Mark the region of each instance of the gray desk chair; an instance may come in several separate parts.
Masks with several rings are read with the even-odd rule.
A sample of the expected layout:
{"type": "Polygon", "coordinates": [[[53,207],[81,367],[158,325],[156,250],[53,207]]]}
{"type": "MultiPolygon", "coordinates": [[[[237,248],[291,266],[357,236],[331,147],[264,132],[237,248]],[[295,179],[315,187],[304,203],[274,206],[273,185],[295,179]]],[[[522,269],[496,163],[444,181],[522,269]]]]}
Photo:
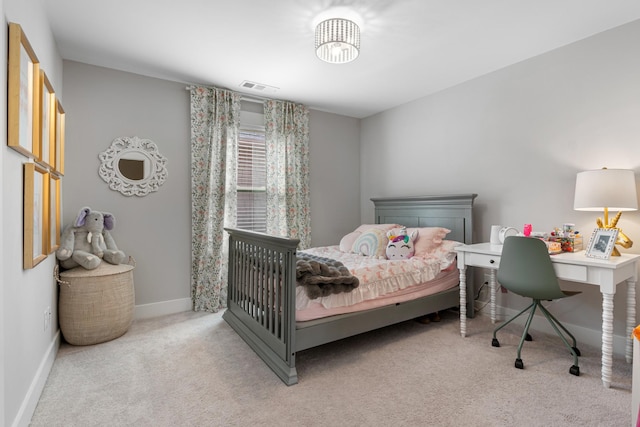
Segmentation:
{"type": "Polygon", "coordinates": [[[569,350],[575,360],[569,371],[572,375],[579,376],[578,356],[580,356],[580,352],[576,346],[576,341],[574,337],[540,302],[546,300],[554,300],[574,295],[581,292],[570,292],[561,290],[545,243],[540,239],[516,236],[510,236],[505,240],[497,276],[498,282],[506,289],[518,295],[532,299],[532,303],[526,308],[513,317],[496,328],[493,333],[492,347],[500,347],[500,343],[496,337],[497,332],[527,311],[531,310],[525,325],[524,331],[517,350],[517,357],[515,363],[516,368],[523,369],[524,365],[521,358],[521,351],[525,340],[531,341],[531,337],[528,332],[535,312],[539,308],[569,350]],[[560,328],[571,338],[573,345],[570,345],[566,337],[561,333],[560,328]]]}

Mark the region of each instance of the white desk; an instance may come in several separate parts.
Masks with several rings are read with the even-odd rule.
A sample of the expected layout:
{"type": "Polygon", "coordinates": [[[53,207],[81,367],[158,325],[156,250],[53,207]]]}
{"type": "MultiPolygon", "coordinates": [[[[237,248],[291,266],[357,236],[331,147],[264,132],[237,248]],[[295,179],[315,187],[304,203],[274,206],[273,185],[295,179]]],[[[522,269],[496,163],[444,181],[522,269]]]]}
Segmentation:
{"type": "MultiPolygon", "coordinates": [[[[630,254],[623,254],[618,257],[612,257],[608,260],[604,260],[586,257],[584,250],[576,253],[565,252],[551,256],[554,268],[559,279],[599,286],[603,297],[602,308],[602,380],[605,387],[610,387],[611,381],[613,345],[613,300],[617,285],[623,281],[627,281],[627,326],[626,330],[627,342],[625,350],[626,362],[632,363],[633,347],[632,332],[636,325],[636,298],[637,266],[640,255],[630,254]]],[[[466,306],[466,266],[472,266],[490,269],[491,319],[495,323],[495,293],[496,287],[495,272],[499,266],[502,249],[502,245],[493,245],[489,243],[480,243],[471,245],[463,245],[455,248],[458,253],[457,263],[460,273],[460,304],[461,308],[460,329],[462,337],[466,336],[466,310],[461,309],[466,306]]]]}

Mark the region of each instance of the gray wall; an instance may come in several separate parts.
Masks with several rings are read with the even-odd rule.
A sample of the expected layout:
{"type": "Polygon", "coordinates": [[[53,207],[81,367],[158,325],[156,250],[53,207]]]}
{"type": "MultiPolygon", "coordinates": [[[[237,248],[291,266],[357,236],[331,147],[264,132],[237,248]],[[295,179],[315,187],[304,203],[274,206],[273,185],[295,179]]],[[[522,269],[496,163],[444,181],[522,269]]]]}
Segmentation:
{"type": "MultiPolygon", "coordinates": [[[[137,265],[134,275],[136,295],[136,316],[140,318],[190,309],[190,252],[191,238],[189,93],[184,83],[171,82],[65,60],[64,74],[67,120],[67,162],[63,198],[65,224],[72,222],[78,210],[84,206],[113,213],[117,221],[113,234],[119,247],[135,258],[137,265]],[[108,148],[115,137],[136,136],[156,142],[160,151],[168,160],[168,179],[159,191],[143,197],[127,197],[109,189],[107,184],[98,175],[98,154],[108,148]]],[[[340,237],[356,227],[360,218],[358,194],[359,180],[359,120],[317,111],[310,111],[310,148],[312,239],[314,245],[338,242],[340,237]]]]}
{"type": "MultiPolygon", "coordinates": [[[[475,242],[488,241],[491,224],[510,225],[522,230],[523,223],[532,223],[535,231],[549,231],[565,222],[573,222],[587,239],[595,226],[596,213],[573,211],[573,201],[576,172],[604,167],[640,170],[640,56],[637,51],[640,34],[640,20],[492,73],[433,95],[362,120],[361,127],[361,211],[363,223],[373,220],[368,199],[374,196],[462,193],[478,193],[475,223],[475,242]],[[406,159],[409,163],[401,178],[393,174],[398,170],[386,167],[390,159],[406,159]]],[[[580,334],[599,347],[601,322],[601,296],[597,287],[566,283],[566,288],[584,291],[580,296],[554,303],[554,309],[560,320],[576,325],[580,334]]],[[[622,285],[615,297],[615,317],[616,351],[621,352],[626,333],[624,326],[626,286],[622,285]]],[[[627,252],[640,253],[640,214],[636,212],[623,213],[619,225],[637,244],[627,252]]],[[[521,306],[523,300],[498,292],[498,303],[514,308],[521,306]]]]}
{"type": "Polygon", "coordinates": [[[153,315],[158,307],[151,305],[156,303],[177,304],[188,309],[190,278],[191,213],[190,208],[190,153],[189,92],[185,89],[186,85],[74,62],[64,61],[64,75],[67,122],[66,155],[67,163],[63,192],[64,225],[72,223],[79,209],[85,206],[115,214],[116,225],[112,233],[119,247],[137,261],[134,276],[137,316],[153,315]],[[167,158],[168,178],[159,190],[143,197],[123,195],[119,192],[111,190],[98,174],[100,163],[98,155],[109,147],[115,138],[132,136],[149,139],[157,144],[159,152],[167,158]]]}
{"type": "Polygon", "coordinates": [[[311,110],[310,115],[310,182],[312,229],[311,234],[312,246],[321,246],[337,244],[342,236],[354,230],[360,223],[359,189],[360,151],[359,144],[360,120],[352,118],[311,110]]]}
{"type": "Polygon", "coordinates": [[[0,71],[4,84],[0,85],[0,93],[3,100],[0,104],[0,211],[0,415],[0,425],[26,425],[34,409],[55,356],[59,342],[57,322],[57,286],[53,277],[55,260],[52,254],[33,269],[22,270],[23,228],[23,164],[29,161],[26,157],[7,147],[6,83],[7,75],[7,22],[15,22],[21,25],[57,95],[64,101],[62,82],[62,61],[57,51],[42,4],[42,0],[5,0],[0,2],[3,29],[0,33],[0,56],[5,59],[0,71]],[[54,321],[50,328],[44,329],[44,312],[47,307],[51,308],[54,321]]]}

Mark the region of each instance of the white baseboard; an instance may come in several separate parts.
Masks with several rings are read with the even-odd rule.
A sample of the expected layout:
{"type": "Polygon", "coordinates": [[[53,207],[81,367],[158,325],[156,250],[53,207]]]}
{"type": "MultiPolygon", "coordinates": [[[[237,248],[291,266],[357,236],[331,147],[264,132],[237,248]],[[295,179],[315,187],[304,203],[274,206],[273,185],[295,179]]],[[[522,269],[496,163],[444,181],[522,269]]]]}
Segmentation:
{"type": "Polygon", "coordinates": [[[17,427],[28,427],[43,390],[46,382],[54,363],[61,341],[61,332],[59,328],[43,357],[25,397],[13,423],[12,426],[17,427]]]}
{"type": "MultiPolygon", "coordinates": [[[[602,347],[602,331],[586,328],[582,326],[563,322],[564,326],[568,328],[575,337],[578,343],[583,343],[590,346],[598,348],[602,347]]],[[[530,327],[534,330],[548,334],[555,334],[555,332],[548,322],[543,316],[536,314],[530,327]]],[[[620,357],[625,357],[626,340],[626,336],[622,336],[613,334],[613,354],[620,357]]],[[[515,315],[520,311],[500,306],[496,306],[497,317],[498,323],[515,315]]],[[[486,302],[475,301],[476,315],[490,316],[490,305],[486,302]]],[[[526,316],[523,316],[513,322],[524,326],[526,316]]]]}
{"type": "MultiPolygon", "coordinates": [[[[58,330],[48,348],[43,358],[31,384],[19,411],[12,425],[14,427],[25,427],[29,426],[31,419],[39,400],[50,372],[52,368],[61,343],[62,336],[60,330],[58,330]]],[[[137,319],[142,319],[155,317],[192,310],[192,302],[190,298],[181,299],[141,305],[135,307],[134,317],[137,319]]]]}
{"type": "Polygon", "coordinates": [[[192,310],[192,302],[190,298],[186,298],[182,299],[179,299],[140,305],[136,305],[135,308],[134,319],[145,319],[187,311],[192,310]]]}

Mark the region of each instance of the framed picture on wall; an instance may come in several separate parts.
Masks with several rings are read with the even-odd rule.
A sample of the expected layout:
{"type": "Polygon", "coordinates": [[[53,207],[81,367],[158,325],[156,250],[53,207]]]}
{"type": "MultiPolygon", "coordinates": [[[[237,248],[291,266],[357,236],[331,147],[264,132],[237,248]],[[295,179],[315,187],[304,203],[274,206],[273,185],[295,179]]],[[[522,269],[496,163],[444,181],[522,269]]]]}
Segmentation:
{"type": "Polygon", "coordinates": [[[8,86],[8,117],[7,142],[8,146],[28,157],[39,159],[39,141],[40,137],[38,113],[39,97],[39,62],[20,25],[15,23],[9,23],[9,50],[7,82],[8,86]]]}
{"type": "Polygon", "coordinates": [[[49,219],[48,223],[49,225],[48,253],[51,254],[60,246],[61,224],[61,212],[60,208],[61,200],[61,184],[62,182],[61,177],[53,173],[48,174],[50,178],[49,185],[49,200],[48,198],[49,207],[48,211],[49,219]]]}
{"type": "Polygon", "coordinates": [[[65,140],[65,112],[59,100],[56,100],[55,105],[55,160],[54,171],[61,175],[64,175],[64,162],[65,140]]]}
{"type": "Polygon", "coordinates": [[[613,250],[615,243],[617,239],[618,231],[616,228],[595,228],[588,243],[586,251],[586,255],[590,257],[604,259],[609,259],[613,250]]]}
{"type": "Polygon", "coordinates": [[[39,162],[53,168],[55,164],[55,131],[56,97],[52,86],[47,77],[46,73],[41,69],[39,82],[40,86],[40,98],[39,106],[40,138],[39,162]]]}
{"type": "Polygon", "coordinates": [[[23,269],[30,269],[34,267],[48,256],[47,248],[49,239],[48,234],[49,188],[49,173],[45,168],[35,163],[26,163],[24,166],[24,206],[23,213],[24,217],[23,246],[23,269]]]}

